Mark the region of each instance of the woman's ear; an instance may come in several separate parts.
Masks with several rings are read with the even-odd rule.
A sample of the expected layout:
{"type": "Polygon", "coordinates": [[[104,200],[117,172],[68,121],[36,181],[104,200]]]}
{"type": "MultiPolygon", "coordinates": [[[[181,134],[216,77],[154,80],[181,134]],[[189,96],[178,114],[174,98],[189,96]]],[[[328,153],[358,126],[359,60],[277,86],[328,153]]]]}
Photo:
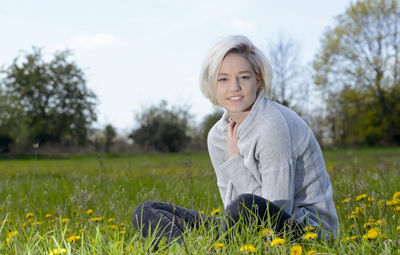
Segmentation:
{"type": "Polygon", "coordinates": [[[260,73],[256,74],[256,81],[257,89],[259,92],[262,82],[262,80],[260,74],[258,74],[260,73]]]}

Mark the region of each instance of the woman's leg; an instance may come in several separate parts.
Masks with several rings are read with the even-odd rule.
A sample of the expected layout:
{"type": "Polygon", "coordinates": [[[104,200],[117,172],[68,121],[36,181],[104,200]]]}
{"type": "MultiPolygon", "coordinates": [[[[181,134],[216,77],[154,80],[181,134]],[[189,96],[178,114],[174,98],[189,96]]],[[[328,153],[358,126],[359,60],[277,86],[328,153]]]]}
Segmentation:
{"type": "Polygon", "coordinates": [[[241,194],[225,208],[224,214],[226,221],[223,226],[225,231],[237,223],[241,218],[244,224],[257,223],[258,227],[270,222],[274,231],[277,233],[283,233],[285,230],[291,233],[293,238],[297,239],[302,236],[303,227],[300,223],[296,222],[289,214],[273,203],[259,196],[251,194],[241,194]]]}
{"type": "MultiPolygon", "coordinates": [[[[132,225],[145,237],[155,234],[155,238],[153,242],[155,249],[157,249],[159,243],[163,237],[166,237],[168,243],[176,239],[178,243],[182,244],[182,235],[185,231],[185,228],[193,229],[199,227],[204,219],[204,217],[201,213],[168,203],[153,201],[146,201],[139,205],[135,210],[132,217],[132,225]]],[[[211,220],[211,219],[207,219],[204,223],[207,227],[211,220]]]]}

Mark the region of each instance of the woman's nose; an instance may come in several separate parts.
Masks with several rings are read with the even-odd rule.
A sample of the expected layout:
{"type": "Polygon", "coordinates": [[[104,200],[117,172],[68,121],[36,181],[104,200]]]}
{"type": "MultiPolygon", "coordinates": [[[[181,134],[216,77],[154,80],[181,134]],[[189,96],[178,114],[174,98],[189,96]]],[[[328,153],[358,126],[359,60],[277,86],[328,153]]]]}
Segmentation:
{"type": "Polygon", "coordinates": [[[232,81],[230,85],[230,90],[233,91],[239,91],[241,87],[240,88],[239,80],[237,79],[233,79],[230,81],[232,81]]]}

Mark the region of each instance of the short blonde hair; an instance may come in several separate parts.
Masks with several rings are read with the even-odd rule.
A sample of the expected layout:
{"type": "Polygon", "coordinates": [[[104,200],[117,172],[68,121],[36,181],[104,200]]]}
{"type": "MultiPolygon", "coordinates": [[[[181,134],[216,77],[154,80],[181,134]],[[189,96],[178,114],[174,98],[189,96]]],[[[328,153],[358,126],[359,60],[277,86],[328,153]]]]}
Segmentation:
{"type": "Polygon", "coordinates": [[[271,96],[270,86],[272,78],[272,70],[269,61],[259,48],[256,47],[247,37],[240,35],[232,35],[221,40],[210,49],[204,60],[200,75],[200,85],[203,95],[209,99],[214,105],[218,105],[216,98],[216,90],[217,78],[220,67],[224,57],[230,53],[234,53],[242,55],[249,61],[255,72],[261,80],[261,85],[258,93],[264,93],[267,98],[271,96]]]}

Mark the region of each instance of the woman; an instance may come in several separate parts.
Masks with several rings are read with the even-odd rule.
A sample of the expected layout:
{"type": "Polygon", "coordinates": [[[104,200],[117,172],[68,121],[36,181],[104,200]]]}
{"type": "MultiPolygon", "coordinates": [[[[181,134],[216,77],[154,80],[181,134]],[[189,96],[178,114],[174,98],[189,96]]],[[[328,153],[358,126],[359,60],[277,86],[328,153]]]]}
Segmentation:
{"type": "MultiPolygon", "coordinates": [[[[261,225],[268,221],[273,223],[274,231],[294,230],[294,235],[301,235],[302,227],[308,225],[318,227],[320,237],[332,238],[337,231],[338,220],[332,197],[332,188],[325,166],[321,150],[310,128],[295,112],[269,99],[272,74],[270,66],[264,54],[244,36],[231,36],[222,40],[212,48],[205,59],[201,73],[201,91],[212,103],[225,109],[225,113],[209,132],[208,139],[208,148],[212,164],[216,172],[217,182],[225,208],[223,226],[224,231],[242,219],[245,225],[255,220],[261,225]]],[[[148,230],[157,227],[161,231],[155,235],[174,238],[180,241],[184,225],[193,228],[204,222],[206,228],[214,219],[210,217],[206,218],[198,212],[160,202],[149,201],[141,204],[135,211],[132,224],[145,236],[154,233],[148,230]]]]}

